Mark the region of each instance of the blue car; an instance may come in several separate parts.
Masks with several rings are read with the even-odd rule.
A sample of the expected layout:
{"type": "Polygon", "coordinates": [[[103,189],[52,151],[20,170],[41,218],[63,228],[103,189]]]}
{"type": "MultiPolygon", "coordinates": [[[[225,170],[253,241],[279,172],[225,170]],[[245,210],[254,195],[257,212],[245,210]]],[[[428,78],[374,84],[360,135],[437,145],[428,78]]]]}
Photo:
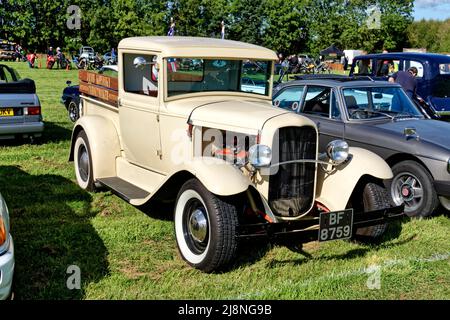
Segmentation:
{"type": "MultiPolygon", "coordinates": [[[[65,107],[68,113],[69,118],[72,122],[76,122],[80,116],[80,94],[78,85],[72,85],[71,81],[67,81],[67,86],[64,90],[61,98],[61,102],[65,107]]],[[[97,73],[104,74],[110,76],[117,77],[118,71],[118,65],[104,65],[97,73]]]]}
{"type": "Polygon", "coordinates": [[[450,120],[450,56],[438,54],[424,53],[387,53],[385,54],[372,54],[356,57],[353,61],[350,76],[369,76],[375,80],[388,80],[389,76],[398,71],[406,70],[412,67],[418,68],[417,83],[417,95],[424,99],[426,103],[435,115],[443,120],[450,120]]]}

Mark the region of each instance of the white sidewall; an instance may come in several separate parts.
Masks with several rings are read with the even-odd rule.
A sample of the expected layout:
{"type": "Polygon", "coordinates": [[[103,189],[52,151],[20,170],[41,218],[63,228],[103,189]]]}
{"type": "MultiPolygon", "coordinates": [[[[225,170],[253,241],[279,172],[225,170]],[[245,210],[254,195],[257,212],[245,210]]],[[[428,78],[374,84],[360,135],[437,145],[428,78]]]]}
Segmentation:
{"type": "Polygon", "coordinates": [[[211,226],[209,213],[206,205],[204,201],[200,195],[196,191],[189,189],[183,192],[179,198],[176,205],[175,212],[175,230],[177,242],[180,251],[183,256],[186,260],[192,264],[198,264],[202,262],[205,258],[209,250],[211,239],[211,226]],[[189,248],[184,237],[183,228],[183,212],[185,207],[187,203],[190,199],[196,199],[200,201],[203,205],[207,212],[208,220],[208,242],[207,246],[205,250],[202,254],[198,255],[192,252],[189,248]]]}
{"type": "MultiPolygon", "coordinates": [[[[74,150],[74,163],[76,178],[78,185],[83,189],[87,189],[89,182],[89,178],[91,177],[88,177],[87,181],[83,181],[79,173],[78,166],[78,152],[80,145],[84,145],[88,153],[89,159],[90,157],[89,150],[87,147],[86,143],[83,138],[79,136],[77,139],[75,143],[74,150]]],[[[89,163],[90,169],[89,175],[93,174],[92,173],[92,163],[89,163]]]]}

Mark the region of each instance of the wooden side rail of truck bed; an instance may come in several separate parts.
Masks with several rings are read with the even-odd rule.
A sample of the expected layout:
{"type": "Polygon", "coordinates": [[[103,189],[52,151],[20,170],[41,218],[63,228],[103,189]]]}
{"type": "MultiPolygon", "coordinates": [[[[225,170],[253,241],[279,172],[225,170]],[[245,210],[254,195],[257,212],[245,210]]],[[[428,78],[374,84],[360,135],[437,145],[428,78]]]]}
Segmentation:
{"type": "Polygon", "coordinates": [[[83,70],[79,70],[79,91],[85,95],[89,96],[94,97],[106,103],[113,105],[117,107],[118,103],[118,78],[108,76],[89,71],[83,70]]]}

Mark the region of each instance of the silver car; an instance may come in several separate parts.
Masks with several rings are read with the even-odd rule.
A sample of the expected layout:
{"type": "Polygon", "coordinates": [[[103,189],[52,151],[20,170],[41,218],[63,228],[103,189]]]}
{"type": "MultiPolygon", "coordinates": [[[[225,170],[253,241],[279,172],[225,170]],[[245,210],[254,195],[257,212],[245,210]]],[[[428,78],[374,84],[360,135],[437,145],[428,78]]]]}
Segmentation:
{"type": "Polygon", "coordinates": [[[32,140],[36,137],[41,137],[44,127],[42,118],[40,101],[36,93],[36,89],[34,81],[30,79],[21,79],[17,72],[13,69],[5,65],[0,65],[0,139],[10,139],[18,137],[24,138],[28,138],[32,140]]]}
{"type": "Polygon", "coordinates": [[[10,234],[10,228],[9,213],[4,199],[0,193],[0,300],[4,300],[10,296],[15,263],[14,256],[14,251],[13,240],[10,234]]]}

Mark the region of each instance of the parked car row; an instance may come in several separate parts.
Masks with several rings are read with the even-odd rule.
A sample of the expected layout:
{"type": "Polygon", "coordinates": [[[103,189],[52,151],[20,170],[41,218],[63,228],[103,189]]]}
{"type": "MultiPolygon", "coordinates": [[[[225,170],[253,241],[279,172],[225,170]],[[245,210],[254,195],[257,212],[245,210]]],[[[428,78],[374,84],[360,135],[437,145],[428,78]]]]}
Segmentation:
{"type": "MultiPolygon", "coordinates": [[[[273,51],[254,45],[229,40],[175,37],[136,37],[122,40],[119,45],[120,65],[105,66],[98,72],[80,70],[80,85],[66,87],[61,99],[74,123],[69,159],[73,163],[77,185],[88,191],[108,189],[137,208],[155,208],[162,203],[173,206],[176,242],[182,258],[191,266],[205,272],[221,270],[234,261],[241,242],[257,239],[286,246],[297,251],[304,242],[346,239],[373,240],[383,236],[388,223],[404,216],[423,217],[431,215],[440,204],[450,211],[450,146],[445,137],[450,134],[450,123],[430,119],[405,93],[400,85],[364,78],[327,76],[302,78],[273,88],[273,69],[277,56],[273,51]]],[[[33,88],[27,87],[8,68],[4,89],[9,91],[0,97],[0,130],[16,125],[15,120],[23,119],[24,125],[42,122],[39,101],[33,88]],[[17,104],[11,103],[13,89],[17,104]]],[[[9,275],[4,286],[0,281],[0,298],[9,295],[14,261],[8,214],[4,201],[0,197],[0,272],[9,275]]]]}
{"type": "MultiPolygon", "coordinates": [[[[82,112],[73,129],[70,158],[73,162],[78,185],[85,190],[108,189],[132,205],[152,209],[160,203],[172,204],[175,224],[175,236],[180,254],[188,264],[205,272],[221,270],[234,260],[240,242],[256,238],[298,249],[302,243],[314,240],[324,241],[353,238],[368,239],[379,238],[386,229],[386,223],[403,217],[404,204],[392,204],[383,182],[393,178],[392,170],[380,156],[364,148],[348,145],[341,137],[328,143],[325,152],[319,152],[318,127],[311,119],[288,110],[272,107],[273,65],[278,58],[273,51],[257,46],[228,40],[178,37],[136,37],[122,40],[119,45],[121,60],[118,71],[120,81],[110,81],[92,74],[80,77],[82,112]],[[194,59],[198,67],[192,68],[194,59]]],[[[312,96],[325,97],[318,92],[312,96]]]]}
{"type": "Polygon", "coordinates": [[[400,85],[383,82],[331,76],[327,78],[298,80],[281,85],[275,90],[273,101],[274,106],[306,116],[318,125],[320,151],[325,151],[327,144],[334,139],[344,139],[351,146],[367,148],[380,156],[390,165],[395,177],[386,184],[394,203],[398,205],[404,203],[406,213],[411,216],[427,216],[433,213],[440,204],[450,211],[450,143],[447,139],[450,134],[450,123],[427,119],[405,93],[400,85]]]}

